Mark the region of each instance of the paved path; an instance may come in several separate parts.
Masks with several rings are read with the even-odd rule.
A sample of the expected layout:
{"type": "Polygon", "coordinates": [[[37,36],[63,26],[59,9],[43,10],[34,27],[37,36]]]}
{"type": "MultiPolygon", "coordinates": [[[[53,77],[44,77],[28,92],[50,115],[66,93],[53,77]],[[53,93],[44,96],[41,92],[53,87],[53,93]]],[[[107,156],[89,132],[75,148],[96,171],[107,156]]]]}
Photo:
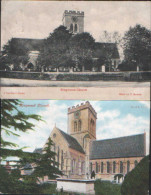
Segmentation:
{"type": "Polygon", "coordinates": [[[47,81],[35,80],[17,79],[1,78],[1,86],[9,87],[7,86],[16,87],[102,87],[134,87],[138,88],[143,87],[150,87],[150,82],[133,82],[115,81],[47,81]]]}

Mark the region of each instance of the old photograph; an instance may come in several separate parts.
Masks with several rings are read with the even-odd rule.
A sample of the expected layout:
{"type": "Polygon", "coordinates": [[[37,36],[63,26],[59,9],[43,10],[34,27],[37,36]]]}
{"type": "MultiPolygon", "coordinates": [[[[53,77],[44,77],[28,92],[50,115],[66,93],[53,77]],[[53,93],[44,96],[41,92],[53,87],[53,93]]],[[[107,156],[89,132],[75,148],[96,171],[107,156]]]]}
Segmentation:
{"type": "Polygon", "coordinates": [[[2,99],[2,147],[1,145],[2,152],[0,178],[0,192],[12,194],[33,194],[82,195],[91,194],[101,195],[126,195],[130,194],[137,195],[147,195],[149,188],[149,155],[150,101],[117,101],[59,100],[10,100],[2,99]]]}
{"type": "Polygon", "coordinates": [[[1,43],[0,64],[1,86],[18,86],[28,87],[33,86],[66,87],[82,87],[123,86],[123,84],[131,87],[135,86],[142,87],[148,87],[151,76],[151,42],[150,19],[150,2],[136,1],[109,2],[105,1],[42,1],[2,1],[1,20],[1,43]]]}

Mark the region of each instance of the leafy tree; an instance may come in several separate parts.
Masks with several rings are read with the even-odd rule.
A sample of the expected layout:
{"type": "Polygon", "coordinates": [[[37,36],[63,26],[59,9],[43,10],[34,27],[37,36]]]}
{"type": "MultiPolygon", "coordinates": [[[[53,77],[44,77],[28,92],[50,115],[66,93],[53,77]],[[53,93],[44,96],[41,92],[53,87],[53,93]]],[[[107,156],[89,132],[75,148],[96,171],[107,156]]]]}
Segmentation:
{"type": "Polygon", "coordinates": [[[3,46],[2,54],[0,58],[0,65],[1,69],[10,69],[10,65],[13,65],[15,71],[15,69],[17,70],[21,69],[21,64],[24,65],[28,63],[29,57],[28,52],[29,52],[27,48],[20,42],[16,42],[16,39],[12,38],[13,39],[9,40],[7,44],[3,46]]]}
{"type": "Polygon", "coordinates": [[[121,194],[124,195],[147,195],[149,190],[149,156],[147,156],[143,158],[133,170],[126,175],[123,183],[121,187],[121,194]]]}
{"type": "Polygon", "coordinates": [[[139,66],[141,71],[142,69],[143,71],[147,70],[151,70],[151,31],[144,27],[138,24],[134,27],[130,27],[128,31],[125,34],[123,40],[124,59],[128,64],[135,64],[135,66],[139,66]]]}
{"type": "Polygon", "coordinates": [[[53,143],[50,137],[49,138],[43,150],[43,152],[40,157],[39,159],[35,159],[35,162],[34,171],[32,175],[36,177],[37,178],[44,178],[42,177],[47,176],[52,179],[57,177],[57,175],[62,175],[62,173],[57,167],[58,163],[55,162],[55,157],[56,153],[51,150],[51,149],[53,145],[53,143]]]}
{"type": "Polygon", "coordinates": [[[85,32],[83,33],[74,35],[71,39],[70,42],[70,47],[69,54],[74,62],[75,66],[77,65],[81,70],[83,65],[87,70],[92,68],[92,54],[94,46],[95,41],[94,39],[89,33],[85,32]]]}
{"type": "Polygon", "coordinates": [[[39,67],[50,68],[48,67],[55,68],[56,68],[60,66],[67,66],[69,59],[67,58],[68,42],[72,35],[64,26],[60,26],[54,30],[52,34],[51,32],[49,36],[47,39],[45,39],[43,47],[41,49],[40,54],[38,58],[38,63],[39,67]]]}

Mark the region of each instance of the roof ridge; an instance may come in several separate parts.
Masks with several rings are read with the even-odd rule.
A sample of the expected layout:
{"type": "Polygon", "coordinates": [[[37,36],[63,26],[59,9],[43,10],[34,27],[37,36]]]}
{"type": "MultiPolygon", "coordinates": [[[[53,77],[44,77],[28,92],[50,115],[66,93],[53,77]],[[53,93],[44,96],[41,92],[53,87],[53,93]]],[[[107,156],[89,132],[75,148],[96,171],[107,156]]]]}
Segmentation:
{"type": "Polygon", "coordinates": [[[144,133],[139,133],[141,134],[137,134],[125,136],[112,138],[99,140],[94,140],[91,142],[104,141],[111,140],[115,139],[124,138],[136,136],[140,135],[144,135],[144,133]]]}

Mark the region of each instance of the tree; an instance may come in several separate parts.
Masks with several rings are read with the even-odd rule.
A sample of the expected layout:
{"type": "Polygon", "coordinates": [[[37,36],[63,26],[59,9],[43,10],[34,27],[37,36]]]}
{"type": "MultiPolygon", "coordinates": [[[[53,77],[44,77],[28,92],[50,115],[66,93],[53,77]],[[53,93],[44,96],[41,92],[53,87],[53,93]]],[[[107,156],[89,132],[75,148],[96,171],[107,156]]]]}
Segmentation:
{"type": "Polygon", "coordinates": [[[89,33],[85,32],[83,33],[74,35],[71,39],[70,42],[70,47],[69,54],[74,62],[75,66],[77,65],[81,69],[83,65],[87,70],[88,70],[92,68],[92,54],[94,46],[95,41],[94,39],[89,33]]]}
{"type": "Polygon", "coordinates": [[[146,71],[147,70],[151,70],[151,31],[144,27],[138,24],[134,27],[130,27],[128,31],[125,34],[123,40],[124,59],[127,63],[131,64],[135,64],[135,68],[137,66],[139,66],[140,70],[146,71]]]}
{"type": "Polygon", "coordinates": [[[17,42],[16,39],[12,38],[13,39],[9,40],[7,44],[3,46],[2,54],[0,58],[0,65],[1,69],[10,69],[10,67],[12,64],[15,71],[15,69],[17,70],[21,69],[21,66],[19,65],[24,65],[28,63],[29,57],[28,52],[29,52],[27,48],[20,42],[17,42]]]}
{"type": "Polygon", "coordinates": [[[109,43],[116,43],[117,45],[121,44],[122,38],[120,34],[118,34],[120,33],[116,31],[114,32],[107,32],[106,30],[104,31],[103,31],[100,37],[100,41],[102,42],[109,43]]]}
{"type": "Polygon", "coordinates": [[[42,48],[41,49],[40,54],[38,58],[38,65],[39,67],[50,68],[57,68],[60,66],[67,66],[69,59],[67,58],[68,42],[72,35],[64,26],[60,26],[54,30],[53,33],[50,33],[49,37],[46,39],[45,40],[42,48]]]}
{"type": "Polygon", "coordinates": [[[34,177],[39,178],[44,178],[42,177],[47,176],[52,179],[53,179],[57,177],[57,175],[62,175],[62,172],[57,168],[57,164],[59,164],[55,162],[55,157],[56,153],[51,150],[53,145],[53,143],[50,137],[49,137],[47,142],[39,159],[35,159],[34,164],[35,164],[34,168],[34,172],[32,174],[34,177]]]}
{"type": "MultiPolygon", "coordinates": [[[[18,130],[23,132],[27,132],[29,130],[34,130],[35,125],[33,123],[29,122],[29,119],[33,119],[37,121],[38,121],[42,120],[41,116],[34,114],[26,114],[18,109],[18,107],[22,102],[19,100],[4,100],[4,98],[1,102],[1,133],[5,133],[7,135],[19,136],[20,135],[15,132],[18,130]]],[[[8,145],[10,147],[15,147],[19,146],[15,143],[10,142],[6,141],[1,135],[1,147],[2,157],[6,157],[10,155],[17,156],[17,153],[20,155],[22,155],[22,151],[18,149],[16,153],[16,151],[11,149],[7,149],[8,145]],[[20,153],[18,152],[20,151],[20,153]]]]}
{"type": "Polygon", "coordinates": [[[126,175],[123,183],[121,187],[121,194],[124,195],[147,195],[149,190],[149,156],[147,156],[143,158],[133,170],[126,175]]]}

